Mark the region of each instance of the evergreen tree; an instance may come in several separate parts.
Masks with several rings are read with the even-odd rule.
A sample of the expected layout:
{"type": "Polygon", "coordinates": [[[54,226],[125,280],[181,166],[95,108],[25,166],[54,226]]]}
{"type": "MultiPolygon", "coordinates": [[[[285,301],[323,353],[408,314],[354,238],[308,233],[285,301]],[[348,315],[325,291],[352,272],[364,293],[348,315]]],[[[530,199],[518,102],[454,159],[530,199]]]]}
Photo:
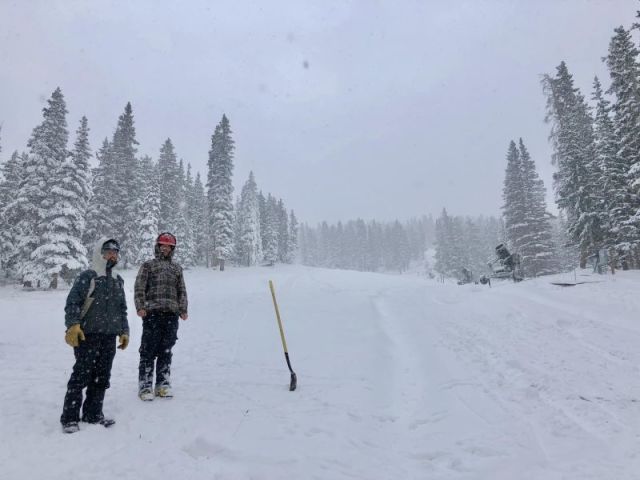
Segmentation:
{"type": "Polygon", "coordinates": [[[482,239],[480,222],[482,218],[475,222],[472,218],[468,217],[464,219],[463,249],[467,252],[468,264],[466,267],[477,278],[486,272],[486,249],[482,239]]]}
{"type": "Polygon", "coordinates": [[[603,198],[603,205],[602,210],[608,214],[603,220],[604,236],[604,247],[608,248],[611,256],[615,257],[617,252],[622,253],[628,251],[635,234],[633,225],[628,221],[634,214],[633,201],[633,194],[627,180],[628,165],[618,153],[619,149],[614,124],[610,114],[611,108],[610,103],[604,97],[601,85],[596,76],[594,83],[593,99],[596,105],[595,110],[594,130],[595,142],[595,155],[603,175],[601,182],[601,191],[603,198]]]}
{"type": "Polygon", "coordinates": [[[544,90],[547,95],[547,120],[552,123],[551,137],[554,148],[554,160],[559,169],[554,176],[557,203],[559,208],[566,212],[569,235],[572,241],[580,247],[581,267],[585,266],[588,255],[601,246],[603,240],[601,224],[599,225],[598,202],[597,188],[593,182],[599,177],[598,166],[595,156],[593,126],[584,98],[573,85],[573,78],[568,71],[565,63],[561,62],[557,69],[556,77],[544,76],[543,81],[544,90]]]}
{"type": "Polygon", "coordinates": [[[454,247],[453,240],[454,236],[452,219],[444,208],[436,223],[436,237],[435,270],[440,273],[446,276],[451,276],[456,275],[454,261],[454,247]]]}
{"type": "Polygon", "coordinates": [[[553,240],[555,248],[554,256],[557,260],[558,267],[557,270],[561,272],[565,272],[570,271],[578,267],[579,252],[576,245],[571,242],[568,236],[567,231],[568,231],[564,215],[561,211],[557,217],[551,223],[553,240]]]}
{"type": "Polygon", "coordinates": [[[136,139],[136,132],[131,104],[127,103],[124,112],[119,118],[117,127],[114,133],[109,154],[112,170],[103,172],[104,175],[109,177],[108,182],[113,189],[106,193],[110,201],[112,221],[111,221],[112,231],[108,234],[119,240],[122,247],[121,256],[121,262],[125,268],[130,265],[135,263],[135,250],[129,247],[134,246],[133,231],[132,227],[137,220],[140,214],[141,203],[139,185],[141,183],[139,162],[136,156],[138,143],[136,139]]]}
{"type": "Polygon", "coordinates": [[[237,224],[238,240],[236,244],[237,257],[240,264],[247,266],[252,266],[262,260],[262,240],[260,234],[260,211],[259,207],[257,186],[254,177],[253,172],[250,172],[249,178],[243,187],[237,211],[237,224]]]}
{"type": "Polygon", "coordinates": [[[58,264],[63,278],[69,282],[82,270],[88,266],[86,249],[83,244],[82,239],[85,228],[85,218],[91,194],[89,161],[91,157],[88,133],[89,131],[87,118],[83,116],[76,134],[76,139],[71,157],[64,160],[57,173],[58,178],[56,185],[52,187],[51,194],[57,196],[56,209],[44,220],[49,224],[45,237],[48,246],[43,252],[52,266],[58,264]]]}
{"type": "Polygon", "coordinates": [[[509,245],[514,252],[519,252],[521,247],[521,239],[526,235],[526,225],[524,222],[526,215],[526,202],[525,189],[522,160],[520,153],[514,141],[511,141],[508,148],[507,161],[503,191],[503,215],[506,232],[509,245]]]}
{"type": "Polygon", "coordinates": [[[267,221],[266,200],[262,191],[258,191],[258,202],[260,225],[260,235],[262,242],[262,248],[263,254],[265,249],[265,243],[267,232],[267,221]]]}
{"type": "MultiPolygon", "coordinates": [[[[535,276],[553,273],[554,269],[554,248],[551,230],[546,211],[546,192],[543,182],[539,177],[536,170],[535,164],[521,139],[519,139],[519,152],[522,168],[523,191],[525,200],[524,205],[524,216],[521,221],[525,225],[523,236],[518,239],[519,249],[523,271],[526,276],[535,276]]],[[[594,222],[599,220],[594,216],[594,222]]]]}
{"type": "Polygon", "coordinates": [[[405,231],[400,222],[396,220],[389,226],[387,236],[388,234],[389,254],[387,268],[389,270],[396,270],[401,273],[407,269],[409,265],[410,254],[408,238],[405,231]]]}
{"type": "Polygon", "coordinates": [[[140,159],[140,196],[145,207],[143,211],[141,210],[135,226],[132,242],[135,246],[135,253],[133,256],[133,263],[138,265],[147,260],[154,258],[155,254],[154,249],[159,230],[158,226],[160,213],[160,182],[158,169],[151,158],[147,154],[140,159]]]}
{"type": "Polygon", "coordinates": [[[288,237],[289,233],[288,218],[287,211],[281,198],[277,203],[277,208],[276,212],[277,218],[277,240],[278,250],[277,257],[279,262],[285,263],[288,256],[289,241],[288,237]]]}
{"type": "Polygon", "coordinates": [[[207,259],[207,229],[206,225],[207,211],[207,202],[201,178],[197,172],[193,187],[192,202],[189,208],[191,212],[191,219],[193,226],[193,230],[195,254],[198,264],[206,265],[207,259]]]}
{"type": "Polygon", "coordinates": [[[176,210],[176,219],[175,234],[180,242],[180,247],[177,251],[177,258],[180,263],[187,267],[195,265],[194,252],[193,237],[190,219],[190,214],[187,209],[187,179],[185,174],[183,161],[181,160],[178,166],[178,177],[177,181],[178,187],[178,194],[176,198],[176,202],[174,207],[176,210]]]}
{"type": "Polygon", "coordinates": [[[20,186],[25,173],[23,170],[23,159],[16,150],[7,161],[2,165],[1,170],[3,179],[0,183],[0,229],[3,233],[0,237],[0,267],[4,272],[6,276],[11,276],[17,274],[18,251],[17,247],[18,243],[18,233],[17,226],[20,220],[19,213],[14,206],[20,186]]]}
{"type": "Polygon", "coordinates": [[[370,254],[366,270],[373,272],[378,271],[383,266],[384,248],[384,230],[382,224],[373,220],[368,224],[368,238],[367,247],[370,254]]]}
{"type": "Polygon", "coordinates": [[[263,260],[269,264],[274,264],[277,260],[278,249],[277,228],[278,217],[277,210],[277,203],[275,198],[270,194],[268,194],[265,206],[265,216],[264,223],[265,227],[262,239],[263,241],[263,260]]]}
{"type": "Polygon", "coordinates": [[[300,248],[303,264],[311,266],[317,266],[317,241],[314,229],[309,228],[307,224],[302,224],[300,230],[300,248]]]}
{"type": "MultiPolygon", "coordinates": [[[[83,264],[73,260],[67,260],[66,243],[74,241],[68,231],[69,224],[59,217],[65,213],[57,206],[63,202],[62,190],[59,186],[60,179],[59,174],[69,155],[67,148],[68,136],[66,117],[66,105],[61,89],[57,88],[48,101],[48,106],[43,109],[43,122],[34,129],[28,144],[30,149],[29,160],[25,166],[27,175],[17,199],[20,203],[23,215],[20,224],[20,247],[24,261],[22,266],[23,282],[28,286],[47,288],[57,286],[57,277],[64,265],[71,270],[81,268],[83,264]]],[[[82,248],[78,241],[78,248],[82,248]]]]}
{"type": "Polygon", "coordinates": [[[220,265],[220,270],[224,270],[224,261],[232,256],[233,224],[234,220],[233,203],[233,188],[232,181],[234,142],[231,136],[232,132],[227,118],[224,114],[221,121],[216,127],[212,139],[211,148],[209,152],[208,171],[208,180],[207,184],[208,190],[209,223],[211,246],[211,251],[214,258],[214,264],[220,265]]]}
{"type": "Polygon", "coordinates": [[[285,260],[286,263],[294,263],[296,256],[298,248],[298,222],[293,210],[291,210],[289,216],[289,227],[288,242],[287,257],[285,260]]]}
{"type": "Polygon", "coordinates": [[[112,201],[111,195],[114,190],[114,182],[115,180],[113,158],[111,154],[111,144],[105,137],[101,149],[95,154],[98,161],[98,166],[92,170],[91,195],[88,205],[86,224],[86,228],[83,236],[83,242],[90,258],[94,254],[91,250],[98,239],[104,236],[111,236],[115,230],[114,225],[115,218],[113,210],[110,206],[112,201]]]}
{"type": "Polygon", "coordinates": [[[629,32],[622,27],[617,27],[610,43],[606,60],[612,83],[607,92],[616,96],[613,104],[615,136],[618,148],[615,175],[624,169],[629,190],[617,188],[615,192],[611,192],[615,199],[612,223],[616,237],[616,249],[624,268],[638,266],[640,263],[637,252],[640,236],[637,229],[640,224],[640,198],[637,193],[640,188],[640,66],[638,62],[638,51],[629,32]],[[629,211],[634,212],[629,216],[629,211]]]}
{"type": "Polygon", "coordinates": [[[178,239],[177,227],[178,229],[178,218],[180,215],[180,202],[182,195],[182,188],[180,176],[180,170],[172,141],[168,137],[161,148],[157,166],[158,170],[159,188],[159,210],[158,227],[160,232],[172,232],[178,239]]]}

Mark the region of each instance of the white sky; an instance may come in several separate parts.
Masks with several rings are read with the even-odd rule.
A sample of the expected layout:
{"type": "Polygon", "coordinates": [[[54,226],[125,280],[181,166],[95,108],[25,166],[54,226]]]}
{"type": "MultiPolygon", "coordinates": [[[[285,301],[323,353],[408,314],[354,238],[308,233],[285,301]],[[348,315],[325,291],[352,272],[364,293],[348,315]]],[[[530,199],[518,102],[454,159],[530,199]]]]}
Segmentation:
{"type": "Polygon", "coordinates": [[[587,98],[596,73],[606,87],[610,82],[602,60],[615,27],[632,25],[639,3],[631,0],[443,1],[182,1],[0,1],[0,109],[2,160],[16,149],[23,150],[33,127],[41,121],[41,108],[58,85],[67,99],[69,130],[74,133],[82,114],[88,116],[94,152],[106,135],[110,137],[127,101],[133,106],[141,154],[157,157],[162,141],[171,136],[179,156],[205,176],[211,134],[224,112],[229,117],[236,142],[235,176],[236,194],[252,169],[260,188],[282,197],[304,222],[358,218],[387,220],[447,210],[455,214],[499,214],[508,141],[523,137],[549,190],[552,171],[548,138],[549,126],[543,123],[545,104],[539,75],[553,72],[561,60],[565,60],[587,98]]]}

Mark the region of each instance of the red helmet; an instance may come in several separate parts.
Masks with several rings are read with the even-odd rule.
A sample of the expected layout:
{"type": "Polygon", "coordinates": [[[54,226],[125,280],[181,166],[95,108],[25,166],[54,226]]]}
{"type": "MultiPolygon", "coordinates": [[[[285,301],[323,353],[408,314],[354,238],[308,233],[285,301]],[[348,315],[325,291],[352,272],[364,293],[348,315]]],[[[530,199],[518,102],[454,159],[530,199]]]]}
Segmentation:
{"type": "Polygon", "coordinates": [[[165,245],[169,245],[175,247],[176,245],[176,237],[172,234],[168,232],[165,232],[160,234],[157,239],[157,244],[160,245],[164,244],[165,245]]]}

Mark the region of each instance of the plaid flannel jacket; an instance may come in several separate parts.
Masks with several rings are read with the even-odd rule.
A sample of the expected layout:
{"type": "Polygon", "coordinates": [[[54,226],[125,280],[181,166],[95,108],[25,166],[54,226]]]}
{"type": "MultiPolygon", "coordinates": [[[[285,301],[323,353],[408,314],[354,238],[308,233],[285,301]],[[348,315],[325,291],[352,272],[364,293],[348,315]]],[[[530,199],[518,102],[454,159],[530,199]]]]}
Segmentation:
{"type": "Polygon", "coordinates": [[[134,287],[134,296],[136,311],[143,309],[149,312],[170,312],[180,314],[187,313],[188,303],[182,268],[181,266],[169,260],[156,258],[143,263],[137,275],[134,287]]]}

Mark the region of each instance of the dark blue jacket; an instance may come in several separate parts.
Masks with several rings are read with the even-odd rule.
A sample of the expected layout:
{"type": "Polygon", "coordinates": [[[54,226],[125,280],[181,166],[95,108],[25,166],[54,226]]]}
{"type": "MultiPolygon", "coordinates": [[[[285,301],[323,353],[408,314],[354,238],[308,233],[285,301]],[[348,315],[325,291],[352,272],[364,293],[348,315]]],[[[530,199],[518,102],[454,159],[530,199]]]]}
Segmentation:
{"type": "MultiPolygon", "coordinates": [[[[129,327],[127,317],[127,311],[123,280],[119,275],[113,276],[111,270],[106,270],[106,262],[99,253],[100,247],[96,246],[94,250],[93,268],[82,272],[76,279],[67,297],[65,309],[65,324],[67,328],[79,323],[84,333],[95,333],[119,335],[124,334],[129,334],[129,327]],[[80,315],[90,289],[91,279],[95,281],[95,287],[91,295],[93,302],[85,315],[81,320],[80,315]]],[[[100,245],[103,243],[101,238],[100,245]]]]}

